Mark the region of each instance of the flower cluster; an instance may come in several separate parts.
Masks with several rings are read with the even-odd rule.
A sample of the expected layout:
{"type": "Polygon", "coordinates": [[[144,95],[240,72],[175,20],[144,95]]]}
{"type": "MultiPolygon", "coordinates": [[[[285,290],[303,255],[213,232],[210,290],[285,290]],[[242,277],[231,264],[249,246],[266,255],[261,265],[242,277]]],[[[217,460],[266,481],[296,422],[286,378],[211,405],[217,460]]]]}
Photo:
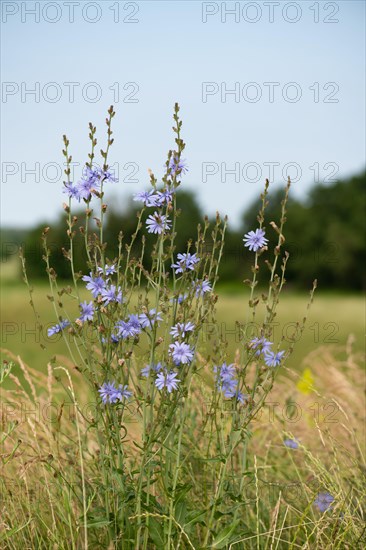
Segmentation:
{"type": "Polygon", "coordinates": [[[103,404],[107,404],[108,403],[112,404],[118,401],[122,402],[125,399],[127,399],[132,396],[132,392],[128,390],[128,385],[120,385],[117,387],[115,386],[115,382],[105,382],[98,391],[100,394],[103,404]]]}
{"type": "Polygon", "coordinates": [[[175,302],[175,301],[180,305],[187,299],[189,295],[185,293],[186,294],[179,294],[179,295],[174,297],[170,299],[171,302],[175,302]]]}
{"type": "Polygon", "coordinates": [[[157,196],[154,192],[154,190],[149,190],[151,191],[144,191],[134,194],[133,199],[134,201],[138,201],[143,203],[145,207],[146,206],[149,207],[156,206],[156,200],[157,196]]]}
{"type": "Polygon", "coordinates": [[[71,182],[64,184],[63,192],[67,194],[70,198],[74,198],[79,201],[83,198],[87,202],[91,200],[92,195],[95,191],[99,191],[102,182],[106,181],[115,182],[117,181],[111,171],[105,171],[100,168],[91,168],[87,166],[84,170],[82,179],[75,184],[71,182]]]}
{"type": "MultiPolygon", "coordinates": [[[[133,200],[138,201],[143,203],[145,207],[152,207],[161,208],[172,203],[175,191],[176,190],[170,187],[171,183],[168,183],[164,189],[160,191],[153,189],[149,191],[142,191],[134,194],[133,200]]],[[[147,232],[155,234],[161,234],[171,228],[171,222],[167,216],[155,211],[154,213],[149,215],[146,221],[147,232]]],[[[176,177],[181,174],[185,174],[188,170],[185,160],[179,158],[178,154],[174,153],[170,160],[168,165],[169,173],[172,177],[176,177]]]]}
{"type": "Polygon", "coordinates": [[[179,253],[177,256],[177,261],[170,266],[175,269],[176,274],[182,273],[188,270],[194,271],[195,265],[200,261],[196,254],[184,253],[179,253]]]}
{"type": "Polygon", "coordinates": [[[91,291],[92,294],[94,298],[97,298],[99,294],[101,294],[102,291],[105,287],[105,282],[103,278],[99,276],[93,276],[92,272],[91,271],[89,276],[86,275],[82,277],[82,280],[87,283],[86,288],[91,291]]]}
{"type": "MultiPolygon", "coordinates": [[[[178,322],[171,328],[170,333],[176,341],[169,345],[169,354],[175,366],[187,365],[190,364],[194,356],[194,349],[186,342],[181,340],[186,337],[195,330],[195,325],[190,321],[187,322],[178,322]]],[[[172,370],[169,371],[167,367],[163,366],[161,362],[145,366],[141,371],[141,375],[145,377],[149,377],[151,373],[156,374],[155,385],[160,391],[166,388],[169,394],[178,388],[178,384],[181,380],[178,378],[178,374],[172,370]]],[[[155,322],[161,319],[154,309],[147,314],[140,315],[140,322],[146,320],[146,327],[151,326],[155,322]]]]}
{"type": "Polygon", "coordinates": [[[162,320],[162,314],[154,309],[151,309],[149,312],[138,315],[134,314],[130,314],[127,320],[121,320],[116,323],[115,327],[117,340],[121,338],[124,339],[130,338],[134,338],[140,334],[143,329],[152,329],[155,323],[159,324],[162,320]]]}
{"type": "MultiPolygon", "coordinates": [[[[116,273],[116,264],[107,265],[103,268],[97,267],[97,275],[90,274],[82,277],[82,280],[86,283],[86,287],[92,294],[97,303],[106,306],[112,303],[121,303],[123,298],[121,288],[111,283],[111,276],[116,273]]],[[[110,341],[115,344],[122,339],[135,338],[145,329],[152,329],[156,322],[158,325],[162,320],[162,314],[154,308],[139,314],[130,314],[128,318],[116,321],[114,327],[114,333],[110,335],[110,340],[104,337],[102,338],[102,342],[106,344],[110,341]]],[[[95,306],[92,302],[84,302],[80,304],[81,314],[77,321],[82,322],[94,320],[95,306]]],[[[53,327],[53,331],[58,332],[57,327],[53,327]]]]}
{"type": "Polygon", "coordinates": [[[225,361],[220,367],[216,366],[214,367],[215,379],[217,387],[223,394],[227,398],[233,398],[237,399],[241,403],[245,403],[248,397],[239,391],[238,384],[238,380],[236,376],[236,372],[234,364],[227,365],[225,361]]]}
{"type": "Polygon", "coordinates": [[[117,334],[117,338],[127,339],[128,338],[134,338],[139,335],[142,329],[139,319],[137,315],[131,314],[127,321],[121,320],[116,323],[115,328],[117,334]]]}
{"type": "MultiPolygon", "coordinates": [[[[93,276],[91,271],[89,276],[86,275],[82,277],[82,280],[87,283],[86,288],[91,291],[92,294],[95,299],[100,295],[100,301],[106,306],[113,302],[118,303],[122,303],[122,293],[121,288],[109,283],[110,283],[109,277],[105,280],[99,275],[93,276]]],[[[109,266],[107,265],[105,269],[106,275],[110,274],[115,273],[115,265],[109,266]]],[[[99,273],[103,273],[103,269],[99,267],[98,270],[99,273]]]]}
{"type": "Polygon", "coordinates": [[[251,349],[255,350],[255,356],[260,357],[258,356],[263,355],[265,364],[269,367],[275,367],[281,364],[282,359],[285,353],[284,351],[275,352],[271,350],[272,342],[268,341],[264,336],[260,337],[260,338],[256,337],[251,340],[251,349]]]}
{"type": "Polygon", "coordinates": [[[122,292],[119,286],[118,289],[115,285],[111,284],[110,286],[106,286],[102,289],[101,294],[101,299],[104,304],[104,305],[108,305],[113,302],[117,303],[121,303],[122,299],[122,292]]]}
{"type": "Polygon", "coordinates": [[[116,273],[116,264],[111,264],[113,265],[105,265],[105,269],[103,271],[103,268],[99,266],[97,269],[98,272],[102,274],[105,273],[105,274],[108,278],[109,276],[116,273]]]}
{"type": "MultiPolygon", "coordinates": [[[[180,253],[177,255],[177,259],[175,263],[171,264],[171,268],[175,270],[176,275],[187,272],[195,270],[196,266],[200,261],[200,259],[195,252],[192,254],[188,252],[186,253],[180,253]]],[[[201,280],[196,280],[192,281],[192,289],[197,299],[212,291],[211,283],[206,279],[201,280]]],[[[179,295],[177,300],[180,305],[188,295],[184,294],[185,295],[179,295]]]]}
{"type": "Polygon", "coordinates": [[[171,203],[173,199],[174,189],[167,188],[162,191],[156,191],[152,190],[148,191],[142,191],[137,193],[133,195],[133,200],[142,202],[146,207],[162,207],[166,204],[171,203]]]}

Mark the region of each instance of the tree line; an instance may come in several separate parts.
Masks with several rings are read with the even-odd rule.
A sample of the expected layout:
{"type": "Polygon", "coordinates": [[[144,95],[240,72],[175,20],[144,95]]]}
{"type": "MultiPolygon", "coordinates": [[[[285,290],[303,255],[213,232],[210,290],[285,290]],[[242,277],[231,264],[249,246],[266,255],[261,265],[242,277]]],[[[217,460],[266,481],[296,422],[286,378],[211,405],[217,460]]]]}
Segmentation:
{"type": "MultiPolygon", "coordinates": [[[[366,261],[365,228],[366,184],[366,171],[359,175],[329,185],[317,184],[310,191],[306,199],[302,200],[290,196],[287,209],[288,214],[284,232],[286,240],[283,246],[290,254],[286,275],[287,284],[297,288],[308,288],[316,276],[321,289],[338,289],[359,290],[364,288],[364,268],[366,261]]],[[[248,277],[253,255],[244,248],[243,237],[245,233],[258,227],[257,217],[260,201],[259,197],[243,213],[238,231],[231,229],[229,223],[226,235],[224,254],[219,273],[221,282],[239,282],[248,277]]],[[[41,234],[45,224],[39,224],[28,232],[3,229],[1,235],[1,254],[3,262],[12,257],[21,245],[24,249],[28,272],[31,279],[45,278],[45,265],[42,259],[41,234]]],[[[136,228],[139,205],[130,199],[122,212],[111,206],[108,210],[104,232],[104,241],[108,242],[107,255],[111,260],[118,255],[118,235],[123,232],[123,243],[128,244],[136,228]]],[[[178,189],[177,196],[180,213],[176,223],[176,253],[186,251],[188,240],[196,241],[197,225],[204,222],[204,214],[193,193],[178,189]]],[[[48,245],[51,252],[51,264],[61,279],[70,279],[70,264],[65,258],[62,249],[69,249],[69,243],[66,233],[65,217],[61,216],[52,226],[48,235],[48,245]]],[[[277,188],[269,193],[265,225],[270,248],[274,248],[279,236],[270,226],[271,221],[279,223],[283,190],[277,188]]],[[[88,271],[83,243],[84,236],[77,230],[74,242],[76,270],[88,271]]],[[[146,235],[145,258],[148,263],[155,237],[146,235]]],[[[141,239],[137,237],[132,254],[137,258],[141,251],[141,239]]],[[[84,223],[85,215],[81,209],[78,216],[80,226],[84,223]]],[[[210,246],[209,236],[206,245],[210,246]]]]}

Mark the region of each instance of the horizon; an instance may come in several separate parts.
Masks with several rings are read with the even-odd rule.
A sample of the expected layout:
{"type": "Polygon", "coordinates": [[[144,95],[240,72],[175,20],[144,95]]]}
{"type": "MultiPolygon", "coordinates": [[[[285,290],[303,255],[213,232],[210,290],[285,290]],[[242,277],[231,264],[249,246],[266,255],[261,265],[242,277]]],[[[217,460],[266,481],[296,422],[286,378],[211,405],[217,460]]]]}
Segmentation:
{"type": "MultiPolygon", "coordinates": [[[[120,209],[121,214],[126,214],[130,205],[138,207],[138,203],[133,201],[133,193],[122,197],[113,189],[106,189],[106,194],[108,205],[108,211],[114,213],[120,209]],[[125,205],[121,206],[121,202],[126,200],[125,205]],[[114,200],[118,197],[118,203],[114,200]]],[[[27,226],[11,225],[5,225],[0,223],[0,231],[6,230],[19,232],[28,231],[49,223],[51,224],[60,221],[65,212],[60,208],[58,213],[51,222],[40,219],[31,225],[27,226]]],[[[357,173],[352,174],[346,178],[339,179],[324,185],[322,182],[314,183],[307,190],[306,194],[299,196],[293,198],[305,205],[312,190],[317,186],[326,187],[330,187],[340,182],[345,182],[355,178],[362,177],[366,172],[366,168],[357,173]]],[[[249,208],[256,198],[255,196],[252,202],[242,209],[238,220],[233,222],[228,216],[228,227],[235,232],[240,231],[243,223],[242,219],[244,214],[249,211],[249,208]]],[[[200,202],[198,193],[191,188],[185,189],[184,184],[178,188],[177,192],[183,191],[192,194],[196,203],[200,209],[203,216],[208,215],[211,219],[215,217],[215,212],[209,215],[204,211],[204,207],[200,202]]],[[[281,188],[285,189],[285,185],[281,183],[276,183],[269,186],[269,199],[272,193],[277,193],[281,188]]],[[[83,213],[85,204],[82,202],[74,202],[74,213],[77,214],[83,213]]],[[[223,217],[228,215],[218,209],[220,216],[223,217]]],[[[258,203],[260,198],[258,194],[258,203]]],[[[292,195],[290,190],[290,196],[292,195]]]]}

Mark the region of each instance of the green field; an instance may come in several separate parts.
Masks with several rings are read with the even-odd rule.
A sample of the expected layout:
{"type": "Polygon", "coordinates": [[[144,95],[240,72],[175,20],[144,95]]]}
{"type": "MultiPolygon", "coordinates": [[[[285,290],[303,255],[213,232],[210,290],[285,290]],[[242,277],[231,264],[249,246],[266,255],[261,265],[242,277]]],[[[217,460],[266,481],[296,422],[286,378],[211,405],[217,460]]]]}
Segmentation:
{"type": "MultiPolygon", "coordinates": [[[[314,379],[314,392],[295,387],[292,376],[279,376],[272,390],[270,409],[263,408],[264,414],[251,422],[245,463],[240,461],[238,447],[236,460],[231,461],[219,506],[227,505],[224,520],[219,516],[216,540],[228,531],[226,516],[234,515],[238,500],[236,480],[244,480],[240,512],[245,530],[237,538],[244,543],[237,548],[268,550],[270,541],[283,541],[279,548],[316,548],[358,548],[364,529],[363,439],[364,383],[360,356],[349,362],[350,368],[344,368],[347,341],[353,333],[356,350],[362,351],[364,303],[361,296],[317,293],[303,334],[286,366],[301,370],[304,357],[312,351],[324,347],[308,364],[314,379]],[[319,487],[329,490],[336,509],[320,515],[314,504],[319,487]],[[298,438],[301,446],[296,450],[286,448],[282,441],[288,431],[298,438]],[[302,413],[294,418],[287,413],[291,404],[302,413]],[[329,405],[337,414],[337,419],[329,419],[329,405]],[[337,527],[342,512],[342,529],[337,527]]],[[[106,508],[105,494],[109,494],[108,503],[120,503],[121,493],[113,484],[123,471],[112,464],[110,477],[105,481],[101,473],[110,460],[109,447],[104,444],[107,421],[96,426],[82,414],[75,416],[68,387],[69,379],[60,370],[49,378],[31,374],[29,379],[17,364],[13,369],[14,378],[5,380],[1,396],[5,404],[3,422],[3,467],[4,521],[16,528],[4,530],[6,548],[50,548],[71,548],[70,536],[80,541],[83,533],[80,527],[84,512],[88,506],[86,526],[90,548],[111,548],[107,526],[114,525],[106,508]],[[48,417],[50,406],[56,406],[60,398],[57,418],[48,417]],[[83,501],[82,484],[83,474],[87,480],[88,498],[83,501]],[[18,379],[26,393],[13,390],[18,379]],[[51,508],[58,522],[49,525],[51,508]],[[81,446],[85,446],[84,461],[79,460],[81,446]],[[65,483],[78,490],[65,490],[65,483]],[[104,448],[108,453],[98,458],[104,448]]],[[[191,539],[198,528],[201,541],[212,514],[210,510],[218,492],[212,479],[219,479],[229,455],[228,451],[233,431],[232,409],[221,408],[208,414],[206,401],[209,384],[203,386],[201,377],[196,375],[186,409],[185,423],[180,422],[178,408],[166,415],[160,413],[159,405],[152,422],[173,422],[176,433],[184,426],[183,444],[172,447],[163,443],[159,452],[151,453],[163,473],[170,460],[179,466],[183,487],[188,487],[189,497],[184,496],[183,521],[191,539]],[[192,508],[194,517],[209,516],[189,531],[188,512],[192,508]],[[222,434],[225,455],[217,452],[214,442],[217,434],[222,434]],[[176,458],[180,451],[183,456],[178,464],[176,458]],[[212,415],[216,421],[207,422],[212,415]]],[[[44,327],[41,340],[37,341],[36,320],[29,304],[28,289],[15,281],[2,286],[2,345],[34,368],[47,374],[48,359],[57,354],[69,355],[62,338],[52,344],[47,337],[47,327],[58,322],[52,304],[47,298],[48,286],[38,284],[34,290],[34,303],[44,327]]],[[[240,346],[235,321],[247,322],[247,289],[219,288],[218,319],[223,345],[228,344],[228,362],[234,359],[235,350],[240,346]]],[[[123,465],[138,488],[138,476],[150,471],[144,464],[142,434],[144,422],[143,407],[132,408],[122,417],[128,436],[121,444],[121,429],[111,424],[118,438],[117,448],[123,448],[123,465]]],[[[295,323],[303,318],[309,295],[285,291],[279,304],[273,340],[285,349],[295,323]]],[[[152,531],[163,528],[170,516],[161,513],[161,504],[156,505],[155,490],[161,499],[166,498],[162,483],[158,478],[158,488],[152,487],[148,513],[159,518],[152,531]]],[[[70,368],[79,404],[94,405],[85,381],[70,368]]],[[[77,301],[64,297],[62,316],[74,319],[78,316],[77,301]]],[[[206,337],[211,326],[203,326],[199,349],[206,358],[212,352],[212,341],[206,337]]],[[[138,498],[128,496],[128,505],[119,517],[133,517],[138,498]]],[[[167,548],[160,533],[157,541],[146,548],[167,548]]],[[[90,300],[90,294],[83,289],[80,300],[90,300]]],[[[134,349],[139,354],[146,335],[134,349]]],[[[77,542],[72,548],[85,548],[84,542],[77,542]]],[[[107,413],[94,416],[106,419],[114,408],[107,413]]],[[[55,365],[68,364],[61,356],[55,365]]],[[[204,547],[225,548],[217,544],[204,547]]],[[[175,434],[171,441],[180,441],[175,434]]],[[[204,548],[198,544],[189,548],[204,548]]]]}
{"type": "MultiPolygon", "coordinates": [[[[57,322],[53,306],[46,296],[49,291],[47,285],[36,285],[34,289],[34,302],[44,328],[39,339],[36,330],[36,320],[29,302],[29,294],[25,285],[8,283],[2,286],[1,305],[1,346],[22,357],[23,360],[31,366],[44,371],[49,359],[56,354],[68,354],[65,345],[60,337],[56,342],[51,342],[47,337],[47,327],[57,322]],[[41,344],[45,345],[47,349],[42,349],[41,344]]],[[[311,308],[303,335],[296,345],[295,351],[289,360],[288,367],[299,368],[304,357],[310,352],[320,346],[339,346],[344,347],[350,334],[355,336],[355,350],[362,350],[364,338],[364,299],[359,295],[326,294],[318,292],[311,308]]],[[[236,289],[224,289],[218,291],[220,297],[217,306],[220,331],[227,342],[230,357],[239,346],[239,335],[234,321],[245,323],[247,317],[247,295],[244,287],[241,293],[236,289]]],[[[308,300],[308,294],[286,292],[282,295],[274,325],[274,339],[276,343],[284,336],[285,340],[281,347],[287,347],[288,338],[293,331],[295,322],[303,318],[308,300]]],[[[66,298],[64,302],[65,312],[71,319],[77,317],[78,311],[76,302],[66,298]]],[[[204,328],[201,345],[209,352],[206,328],[204,328]]],[[[81,294],[82,299],[90,299],[89,293],[84,290],[81,294]]],[[[250,326],[247,331],[248,337],[256,333],[250,326]]]]}

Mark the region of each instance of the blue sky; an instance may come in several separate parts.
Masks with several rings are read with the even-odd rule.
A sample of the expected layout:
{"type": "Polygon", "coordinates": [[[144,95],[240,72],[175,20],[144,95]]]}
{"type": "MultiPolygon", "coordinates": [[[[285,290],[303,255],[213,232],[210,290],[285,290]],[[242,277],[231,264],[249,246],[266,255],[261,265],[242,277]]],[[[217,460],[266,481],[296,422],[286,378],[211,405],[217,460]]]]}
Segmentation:
{"type": "Polygon", "coordinates": [[[170,1],[120,2],[114,1],[80,2],[2,2],[2,166],[1,217],[3,226],[28,227],[37,222],[52,222],[59,214],[64,197],[62,193],[62,134],[67,133],[74,162],[81,163],[75,170],[75,179],[79,177],[89,149],[87,125],[90,120],[97,125],[100,147],[105,143],[104,118],[109,105],[113,103],[117,112],[114,122],[115,142],[109,161],[118,168],[120,183],[111,184],[108,194],[116,208],[125,209],[127,196],[148,186],[148,168],[161,175],[167,151],[174,146],[171,128],[174,101],[180,102],[189,171],[184,181],[185,187],[196,191],[204,212],[228,214],[232,224],[237,225],[242,212],[260,192],[265,178],[270,176],[274,185],[281,185],[288,173],[294,178],[293,193],[303,197],[318,178],[330,180],[362,171],[364,167],[365,141],[364,73],[365,29],[365,5],[363,1],[329,2],[228,2],[170,1]]]}

